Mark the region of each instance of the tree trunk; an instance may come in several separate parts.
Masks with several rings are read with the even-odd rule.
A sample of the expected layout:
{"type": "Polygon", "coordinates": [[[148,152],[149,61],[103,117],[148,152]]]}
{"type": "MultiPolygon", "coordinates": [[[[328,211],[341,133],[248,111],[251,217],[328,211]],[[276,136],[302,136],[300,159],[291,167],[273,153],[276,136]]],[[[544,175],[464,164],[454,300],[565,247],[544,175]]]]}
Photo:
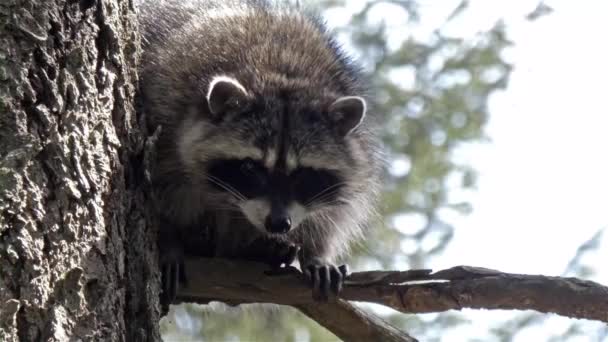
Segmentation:
{"type": "Polygon", "coordinates": [[[134,107],[138,38],[133,4],[126,0],[1,0],[0,5],[0,341],[65,341],[69,340],[122,341],[158,340],[158,274],[155,233],[146,227],[141,170],[142,131],[134,107]]]}

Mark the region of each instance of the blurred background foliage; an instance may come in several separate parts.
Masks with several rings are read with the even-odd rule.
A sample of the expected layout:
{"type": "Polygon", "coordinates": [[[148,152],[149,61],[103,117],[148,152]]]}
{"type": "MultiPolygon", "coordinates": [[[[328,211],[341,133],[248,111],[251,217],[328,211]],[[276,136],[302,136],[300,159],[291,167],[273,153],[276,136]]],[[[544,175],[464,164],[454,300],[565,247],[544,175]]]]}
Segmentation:
{"type": "MultiPolygon", "coordinates": [[[[447,35],[442,28],[469,7],[466,0],[456,6],[444,22],[424,37],[408,35],[409,29],[421,24],[425,20],[418,9],[423,1],[408,0],[362,1],[346,24],[335,29],[341,43],[362,62],[371,79],[376,110],[386,115],[383,137],[389,153],[389,163],[380,218],[372,235],[356,248],[349,262],[352,270],[428,268],[433,256],[443,251],[455,232],[446,215],[450,211],[467,215],[473,208],[465,201],[453,201],[448,195],[451,191],[475,188],[476,175],[471,166],[457,162],[452,156],[453,150],[463,143],[484,140],[484,125],[488,118],[488,99],[493,92],[506,87],[512,67],[506,60],[503,53],[511,44],[500,21],[488,30],[479,32],[473,39],[464,39],[447,35]],[[401,23],[388,25],[381,17],[387,11],[401,14],[401,23]]],[[[165,341],[337,341],[333,335],[294,309],[254,305],[232,308],[219,303],[206,306],[188,305],[173,306],[169,315],[160,323],[165,341]]],[[[423,341],[440,341],[440,330],[463,323],[467,320],[457,313],[445,313],[433,315],[406,315],[385,310],[379,310],[390,321],[423,341]]],[[[521,313],[490,334],[499,341],[510,341],[517,330],[543,320],[542,315],[521,313]]],[[[330,22],[335,15],[348,15],[352,0],[324,0],[315,3],[330,22]]],[[[551,11],[541,3],[527,18],[531,21],[551,11]]],[[[565,273],[569,275],[584,275],[585,269],[574,261],[565,273]]],[[[576,324],[571,330],[576,334],[576,324]]]]}

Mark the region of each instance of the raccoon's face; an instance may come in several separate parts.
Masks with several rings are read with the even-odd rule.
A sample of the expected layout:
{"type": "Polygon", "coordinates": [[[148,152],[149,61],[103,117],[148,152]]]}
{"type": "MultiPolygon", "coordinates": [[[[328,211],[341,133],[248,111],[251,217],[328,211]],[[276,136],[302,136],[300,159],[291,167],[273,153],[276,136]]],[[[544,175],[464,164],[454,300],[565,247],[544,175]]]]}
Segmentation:
{"type": "Polygon", "coordinates": [[[186,120],[179,146],[182,159],[195,172],[199,173],[207,184],[211,206],[238,211],[244,215],[251,224],[263,231],[271,233],[286,233],[297,227],[311,215],[323,215],[324,211],[345,204],[348,199],[349,175],[353,174],[363,161],[357,147],[352,141],[353,132],[365,117],[366,103],[361,97],[342,97],[303,102],[283,94],[254,95],[237,81],[221,75],[211,80],[206,97],[208,109],[201,119],[186,120]]]}

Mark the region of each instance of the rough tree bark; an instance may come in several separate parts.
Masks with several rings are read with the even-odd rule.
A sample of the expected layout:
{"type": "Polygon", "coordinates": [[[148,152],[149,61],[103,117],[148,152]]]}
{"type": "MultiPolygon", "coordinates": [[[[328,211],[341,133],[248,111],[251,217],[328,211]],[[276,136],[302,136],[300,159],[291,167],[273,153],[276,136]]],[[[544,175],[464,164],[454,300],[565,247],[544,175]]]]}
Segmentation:
{"type": "Polygon", "coordinates": [[[138,164],[142,138],[133,105],[136,79],[137,37],[133,5],[129,0],[1,0],[0,5],[0,341],[61,341],[74,340],[117,341],[158,340],[158,272],[154,232],[146,231],[138,164]]]}

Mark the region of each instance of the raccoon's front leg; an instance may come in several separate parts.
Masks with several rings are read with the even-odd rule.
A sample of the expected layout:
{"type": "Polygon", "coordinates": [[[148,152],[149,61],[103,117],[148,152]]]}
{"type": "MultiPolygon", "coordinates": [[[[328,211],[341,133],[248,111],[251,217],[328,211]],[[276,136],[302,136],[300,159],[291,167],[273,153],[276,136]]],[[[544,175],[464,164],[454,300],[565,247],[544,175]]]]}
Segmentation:
{"type": "Polygon", "coordinates": [[[300,262],[302,271],[309,279],[312,289],[312,295],[314,300],[322,302],[327,302],[331,296],[338,296],[342,289],[344,280],[348,274],[348,269],[347,265],[343,265],[337,266],[329,261],[325,258],[318,256],[310,249],[304,248],[300,254],[300,262]]]}

